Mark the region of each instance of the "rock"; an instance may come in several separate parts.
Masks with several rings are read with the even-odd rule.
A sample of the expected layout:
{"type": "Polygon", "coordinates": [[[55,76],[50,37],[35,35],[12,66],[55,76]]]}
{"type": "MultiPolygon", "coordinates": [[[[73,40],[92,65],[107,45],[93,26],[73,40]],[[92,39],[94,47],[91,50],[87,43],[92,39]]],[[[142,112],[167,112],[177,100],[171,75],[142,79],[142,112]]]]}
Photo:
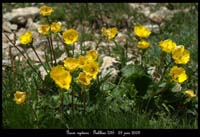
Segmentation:
{"type": "Polygon", "coordinates": [[[116,69],[116,64],[120,63],[116,60],[117,59],[109,56],[104,56],[103,58],[103,62],[100,69],[102,76],[104,76],[108,74],[109,72],[111,75],[110,79],[112,80],[117,77],[119,71],[120,70],[116,69]]]}
{"type": "Polygon", "coordinates": [[[2,65],[4,66],[8,66],[11,67],[11,60],[5,59],[2,61],[2,65]]]}
{"type": "Polygon", "coordinates": [[[47,73],[43,66],[40,66],[39,69],[39,71],[41,75],[43,80],[44,80],[44,79],[47,74],[47,73]]]}
{"type": "Polygon", "coordinates": [[[128,38],[128,35],[122,33],[118,33],[118,34],[115,39],[117,43],[119,43],[121,45],[125,45],[128,38]]]}
{"type": "MultiPolygon", "coordinates": [[[[14,59],[18,56],[22,56],[20,52],[14,47],[8,43],[3,43],[2,45],[3,49],[2,47],[2,53],[3,55],[2,56],[3,60],[10,60],[11,58],[14,59]],[[10,49],[11,47],[11,51],[10,49]],[[11,56],[10,54],[11,52],[11,56]]],[[[19,50],[23,52],[23,49],[20,47],[18,47],[19,50]]]]}
{"type": "Polygon", "coordinates": [[[147,73],[152,76],[153,76],[156,70],[156,67],[154,66],[150,67],[148,67],[148,69],[147,73]]]}
{"type": "MultiPolygon", "coordinates": [[[[141,13],[144,14],[147,18],[151,12],[151,8],[149,7],[150,5],[140,4],[142,3],[130,3],[129,5],[131,8],[132,9],[138,12],[139,13],[141,13]]],[[[153,6],[155,5],[151,5],[152,6],[153,6]]]]}
{"type": "Polygon", "coordinates": [[[4,21],[3,24],[3,32],[9,32],[10,34],[11,30],[11,23],[7,21],[4,21]]]}
{"type": "Polygon", "coordinates": [[[85,41],[81,44],[85,47],[86,50],[95,49],[96,49],[97,44],[95,43],[97,42],[91,41],[85,41]]]}
{"type": "Polygon", "coordinates": [[[34,7],[27,7],[23,8],[14,9],[10,12],[9,12],[3,15],[3,18],[9,21],[16,23],[16,24],[25,25],[26,22],[28,18],[33,18],[37,15],[38,15],[40,10],[38,9],[40,8],[34,7]]]}
{"type": "Polygon", "coordinates": [[[67,58],[67,54],[65,53],[63,53],[57,60],[56,58],[56,62],[63,62],[63,60],[67,58]]]}
{"type": "Polygon", "coordinates": [[[159,32],[160,30],[160,29],[159,25],[155,24],[156,25],[149,24],[148,25],[144,25],[153,32],[159,32]]]}
{"type": "Polygon", "coordinates": [[[32,18],[28,18],[27,21],[26,28],[31,31],[33,31],[38,30],[36,29],[40,26],[39,25],[38,23],[34,23],[32,18]]]}
{"type": "Polygon", "coordinates": [[[174,87],[172,88],[172,92],[179,92],[183,89],[182,88],[181,84],[177,83],[176,83],[174,87]]]}
{"type": "Polygon", "coordinates": [[[16,24],[12,24],[9,22],[5,20],[3,22],[3,32],[7,32],[11,33],[12,31],[13,30],[17,30],[18,26],[16,24]]]}
{"type": "Polygon", "coordinates": [[[138,57],[134,57],[136,56],[130,53],[127,54],[129,61],[125,63],[127,64],[125,65],[135,64],[135,59],[138,57]]]}
{"type": "Polygon", "coordinates": [[[164,21],[170,19],[172,16],[173,18],[173,16],[175,12],[171,10],[169,10],[169,9],[165,7],[161,7],[160,10],[159,10],[155,12],[150,14],[149,16],[150,20],[151,20],[156,23],[159,24],[160,24],[164,21]]]}

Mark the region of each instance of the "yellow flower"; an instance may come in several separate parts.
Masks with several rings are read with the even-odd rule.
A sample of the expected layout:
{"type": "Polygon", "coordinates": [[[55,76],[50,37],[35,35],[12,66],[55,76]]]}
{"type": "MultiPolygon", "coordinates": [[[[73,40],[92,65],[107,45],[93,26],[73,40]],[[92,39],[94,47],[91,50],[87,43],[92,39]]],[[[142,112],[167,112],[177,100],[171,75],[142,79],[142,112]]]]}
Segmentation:
{"type": "Polygon", "coordinates": [[[142,41],[139,41],[137,47],[143,49],[145,49],[149,47],[150,45],[150,43],[144,40],[140,40],[142,41]]]}
{"type": "Polygon", "coordinates": [[[83,66],[83,71],[87,74],[93,77],[93,78],[97,78],[96,77],[99,71],[99,66],[98,62],[90,62],[88,63],[83,66]]]}
{"type": "Polygon", "coordinates": [[[141,25],[142,26],[135,26],[134,29],[134,34],[139,37],[144,38],[150,37],[149,36],[151,33],[151,31],[147,28],[146,27],[141,25]]]}
{"type": "Polygon", "coordinates": [[[40,14],[43,16],[48,16],[52,14],[53,10],[51,7],[44,5],[45,6],[41,6],[40,9],[40,14]]]}
{"type": "Polygon", "coordinates": [[[45,25],[41,25],[38,29],[38,32],[42,34],[43,35],[48,35],[50,28],[51,27],[47,24],[43,24],[45,25]]]}
{"type": "Polygon", "coordinates": [[[64,67],[71,72],[75,71],[77,69],[79,65],[79,60],[75,58],[68,58],[64,60],[64,67]]]}
{"type": "Polygon", "coordinates": [[[169,53],[171,53],[176,47],[176,43],[169,39],[162,41],[159,42],[159,46],[161,47],[162,51],[169,53]]]}
{"type": "Polygon", "coordinates": [[[88,58],[85,56],[79,56],[79,68],[83,68],[84,65],[88,62],[88,58]]]}
{"type": "Polygon", "coordinates": [[[102,28],[101,30],[102,34],[106,39],[111,40],[112,39],[117,35],[118,31],[116,27],[112,27],[114,28],[107,28],[109,29],[102,28]]]}
{"type": "Polygon", "coordinates": [[[31,32],[27,32],[25,33],[22,35],[21,35],[20,39],[20,43],[24,45],[26,45],[30,43],[31,43],[33,38],[32,37],[32,33],[31,32]]]}
{"type": "Polygon", "coordinates": [[[185,96],[191,98],[195,97],[197,95],[195,95],[193,90],[186,90],[184,93],[185,96]]]}
{"type": "Polygon", "coordinates": [[[17,104],[21,104],[25,102],[26,98],[26,92],[19,91],[16,91],[15,95],[14,93],[14,100],[16,103],[17,104]]]}
{"type": "Polygon", "coordinates": [[[61,22],[53,22],[50,26],[52,32],[57,33],[61,31],[61,24],[62,26],[61,22]]]}
{"type": "Polygon", "coordinates": [[[63,33],[64,44],[65,43],[68,45],[70,45],[74,43],[78,40],[78,32],[77,31],[73,29],[70,29],[66,31],[63,33]]]}
{"type": "Polygon", "coordinates": [[[69,71],[65,70],[63,66],[62,65],[58,65],[56,66],[51,69],[50,76],[60,88],[63,88],[68,90],[70,87],[71,82],[72,80],[72,76],[71,76],[69,71]]]}
{"type": "Polygon", "coordinates": [[[81,72],[78,77],[78,81],[81,85],[85,85],[85,86],[89,85],[92,79],[92,77],[91,76],[86,74],[87,73],[81,72]]]}
{"type": "Polygon", "coordinates": [[[87,51],[86,58],[87,56],[88,61],[94,61],[98,58],[98,54],[96,50],[89,50],[91,51],[87,51]]]}
{"type": "Polygon", "coordinates": [[[187,75],[184,68],[182,67],[173,66],[170,71],[170,75],[174,81],[178,83],[183,83],[186,79],[187,81],[187,75]]]}
{"type": "Polygon", "coordinates": [[[174,48],[176,49],[172,51],[172,57],[174,60],[176,64],[184,64],[188,63],[188,62],[190,58],[190,52],[188,50],[184,49],[184,46],[180,45],[181,46],[177,46],[177,48],[174,48]]]}

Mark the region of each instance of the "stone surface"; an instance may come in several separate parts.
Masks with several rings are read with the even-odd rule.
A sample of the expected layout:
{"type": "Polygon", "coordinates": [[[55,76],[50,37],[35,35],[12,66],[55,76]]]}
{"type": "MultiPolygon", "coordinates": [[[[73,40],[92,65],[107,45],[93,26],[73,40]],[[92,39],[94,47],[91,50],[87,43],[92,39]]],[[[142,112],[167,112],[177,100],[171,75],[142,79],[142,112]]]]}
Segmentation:
{"type": "Polygon", "coordinates": [[[18,26],[16,24],[12,24],[8,21],[6,21],[4,20],[2,25],[3,27],[3,32],[7,32],[11,33],[13,29],[15,32],[15,29],[16,31],[18,26]]]}
{"type": "Polygon", "coordinates": [[[103,62],[100,68],[100,69],[102,76],[104,76],[108,74],[109,72],[111,75],[110,79],[113,79],[117,77],[119,71],[116,67],[115,64],[116,64],[120,63],[116,60],[117,59],[109,56],[104,56],[103,58],[103,62]]]}
{"type": "Polygon", "coordinates": [[[39,8],[35,7],[27,7],[23,8],[14,9],[10,12],[9,12],[3,15],[3,18],[9,21],[13,22],[17,24],[25,24],[28,18],[33,18],[37,15],[39,14],[39,8]]]}

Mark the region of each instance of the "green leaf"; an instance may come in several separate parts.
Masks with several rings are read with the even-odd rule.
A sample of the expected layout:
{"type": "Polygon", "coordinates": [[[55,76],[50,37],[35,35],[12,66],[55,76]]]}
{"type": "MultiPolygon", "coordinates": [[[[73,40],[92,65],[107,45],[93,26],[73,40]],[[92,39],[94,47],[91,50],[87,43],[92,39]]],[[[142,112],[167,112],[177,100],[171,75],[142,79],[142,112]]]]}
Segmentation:
{"type": "Polygon", "coordinates": [[[170,112],[169,108],[165,105],[167,104],[162,103],[162,105],[168,113],[169,112],[170,112]]]}
{"type": "Polygon", "coordinates": [[[166,87],[167,83],[165,82],[158,85],[160,86],[157,86],[161,88],[166,87]]]}
{"type": "Polygon", "coordinates": [[[129,65],[128,65],[124,67],[121,69],[122,73],[122,76],[126,78],[134,76],[135,77],[136,77],[140,76],[144,74],[144,71],[141,66],[131,64],[129,65]]]}

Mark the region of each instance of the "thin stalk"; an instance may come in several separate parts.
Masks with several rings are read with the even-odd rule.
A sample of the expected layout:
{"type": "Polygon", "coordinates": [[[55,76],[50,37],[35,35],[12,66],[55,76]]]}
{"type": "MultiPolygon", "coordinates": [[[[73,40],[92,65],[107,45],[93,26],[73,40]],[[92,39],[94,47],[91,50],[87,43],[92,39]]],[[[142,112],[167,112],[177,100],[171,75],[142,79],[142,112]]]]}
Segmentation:
{"type": "Polygon", "coordinates": [[[127,62],[128,58],[128,46],[126,42],[125,47],[125,62],[127,62]]]}
{"type": "Polygon", "coordinates": [[[51,62],[51,66],[53,66],[53,62],[52,51],[50,43],[50,39],[47,37],[49,47],[50,51],[50,56],[51,62]]]}
{"type": "Polygon", "coordinates": [[[61,96],[60,94],[61,100],[61,114],[63,119],[64,117],[64,91],[63,90],[59,91],[61,92],[61,96]]]}
{"type": "Polygon", "coordinates": [[[39,127],[38,124],[38,118],[36,112],[33,108],[32,104],[28,103],[29,104],[33,114],[34,118],[34,119],[37,123],[37,129],[39,127]]]}
{"type": "Polygon", "coordinates": [[[74,57],[74,53],[75,47],[73,43],[72,48],[72,57],[74,57]]]}
{"type": "MultiPolygon", "coordinates": [[[[72,112],[74,115],[74,94],[73,87],[71,88],[72,90],[72,112]]],[[[73,82],[73,77],[72,80],[73,82]]]]}
{"type": "Polygon", "coordinates": [[[83,55],[83,51],[82,40],[80,43],[81,53],[81,55],[83,55]]]}
{"type": "MultiPolygon", "coordinates": [[[[27,63],[31,66],[32,66],[32,70],[33,68],[37,74],[37,70],[31,65],[32,64],[28,61],[31,60],[27,53],[25,52],[28,59],[27,58],[27,63]]],[[[43,82],[44,82],[40,73],[38,73],[38,75],[41,79],[43,82]]]]}
{"type": "Polygon", "coordinates": [[[84,110],[84,114],[85,116],[86,108],[86,94],[85,87],[83,86],[81,87],[81,91],[83,98],[83,104],[84,110]]]}
{"type": "Polygon", "coordinates": [[[51,33],[50,35],[50,43],[52,50],[53,55],[55,63],[56,64],[57,64],[56,59],[55,53],[53,47],[53,43],[51,33]]]}
{"type": "Polygon", "coordinates": [[[70,54],[68,49],[67,48],[60,35],[58,34],[59,39],[61,40],[63,45],[68,57],[70,57],[70,54]]]}
{"type": "Polygon", "coordinates": [[[51,65],[50,67],[47,55],[47,52],[45,51],[44,50],[45,54],[44,52],[45,56],[45,61],[46,61],[49,68],[50,69],[51,69],[51,65]]]}
{"type": "Polygon", "coordinates": [[[9,54],[11,62],[12,71],[15,73],[15,72],[14,65],[15,67],[12,54],[12,48],[13,47],[9,46],[9,54]]]}
{"type": "Polygon", "coordinates": [[[170,65],[172,62],[171,60],[170,63],[165,66],[163,72],[161,76],[161,80],[160,78],[159,83],[163,80],[165,74],[167,69],[170,65]]]}
{"type": "Polygon", "coordinates": [[[100,92],[100,82],[99,73],[97,76],[97,81],[98,89],[100,92]]]}
{"type": "MultiPolygon", "coordinates": [[[[50,31],[50,38],[48,35],[47,37],[49,45],[50,51],[51,56],[50,54],[51,58],[51,64],[53,67],[53,59],[52,54],[54,56],[53,53],[54,55],[53,50],[53,48],[51,44],[52,44],[51,33],[50,31]]],[[[50,20],[48,16],[46,16],[48,24],[50,25],[51,24],[50,20]]],[[[54,58],[54,59],[55,59],[56,58],[54,58]]]]}
{"type": "Polygon", "coordinates": [[[86,94],[84,90],[84,115],[86,111],[86,94]]]}
{"type": "Polygon", "coordinates": [[[101,38],[100,38],[97,43],[97,45],[95,49],[96,51],[99,47],[99,45],[101,41],[101,38]]]}
{"type": "Polygon", "coordinates": [[[48,72],[46,68],[42,62],[35,49],[32,44],[31,47],[36,55],[39,61],[42,65],[46,72],[48,73],[48,72]]]}

